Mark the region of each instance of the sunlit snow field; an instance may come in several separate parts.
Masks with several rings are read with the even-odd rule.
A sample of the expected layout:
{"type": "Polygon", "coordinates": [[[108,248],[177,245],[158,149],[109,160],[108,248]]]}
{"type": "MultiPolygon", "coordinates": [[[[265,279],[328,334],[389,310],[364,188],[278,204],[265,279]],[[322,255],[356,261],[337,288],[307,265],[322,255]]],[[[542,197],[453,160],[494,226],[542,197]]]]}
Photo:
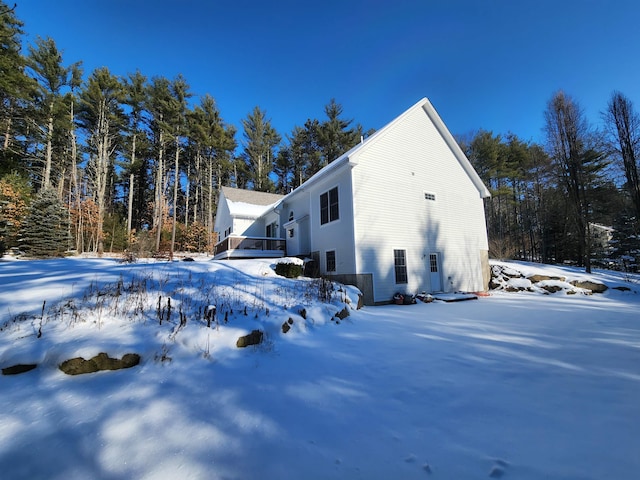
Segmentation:
{"type": "Polygon", "coordinates": [[[354,308],[357,297],[352,288],[332,292],[332,304],[319,303],[310,280],[289,280],[276,276],[268,261],[119,263],[111,259],[73,259],[0,262],[0,368],[20,363],[38,363],[37,369],[20,375],[0,377],[0,477],[4,479],[379,479],[480,479],[636,479],[640,468],[640,278],[611,272],[583,275],[574,270],[526,264],[511,264],[516,269],[589,278],[627,289],[589,295],[493,292],[491,296],[464,302],[354,308]],[[141,365],[128,369],[67,377],[56,366],[74,356],[92,357],[101,351],[116,357],[134,351],[142,356],[141,365]],[[256,328],[266,331],[266,341],[260,346],[237,349],[235,339],[256,328]],[[206,305],[217,305],[219,324],[208,329],[200,314],[206,305]],[[346,306],[350,315],[342,321],[332,316],[346,306]],[[172,315],[166,319],[166,297],[172,298],[172,315]],[[290,317],[294,323],[286,335],[280,328],[290,317]],[[179,329],[179,311],[185,315],[186,325],[179,329]]]}

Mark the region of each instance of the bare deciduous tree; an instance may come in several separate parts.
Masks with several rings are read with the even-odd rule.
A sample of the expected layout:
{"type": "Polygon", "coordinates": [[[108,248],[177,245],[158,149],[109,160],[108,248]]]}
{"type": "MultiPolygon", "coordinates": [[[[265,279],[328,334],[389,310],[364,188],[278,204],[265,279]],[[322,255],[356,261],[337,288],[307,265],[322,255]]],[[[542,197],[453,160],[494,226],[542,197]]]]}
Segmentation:
{"type": "Polygon", "coordinates": [[[638,169],[637,151],[640,140],[640,118],[634,109],[632,102],[620,92],[614,91],[604,114],[605,123],[609,134],[610,144],[620,157],[625,174],[626,186],[634,206],[636,218],[640,220],[640,180],[638,169]]]}

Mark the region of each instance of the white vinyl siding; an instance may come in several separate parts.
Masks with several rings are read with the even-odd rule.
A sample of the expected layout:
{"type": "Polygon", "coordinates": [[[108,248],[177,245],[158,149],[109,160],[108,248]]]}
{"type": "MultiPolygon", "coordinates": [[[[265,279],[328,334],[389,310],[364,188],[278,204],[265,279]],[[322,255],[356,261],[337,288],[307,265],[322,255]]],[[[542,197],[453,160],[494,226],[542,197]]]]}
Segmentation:
{"type": "MultiPolygon", "coordinates": [[[[356,270],[355,257],[352,192],[351,184],[350,167],[344,166],[337,170],[328,178],[308,188],[308,194],[310,205],[310,218],[309,222],[311,251],[319,250],[323,252],[330,250],[336,250],[336,274],[352,274],[356,270]],[[339,218],[322,225],[320,219],[321,212],[319,199],[321,194],[328,192],[337,188],[339,203],[339,218]]],[[[294,211],[298,211],[298,207],[293,207],[294,211]]]]}
{"type": "Polygon", "coordinates": [[[488,250],[483,204],[479,191],[423,110],[419,108],[412,111],[380,136],[368,148],[361,151],[355,159],[357,166],[352,170],[353,180],[355,223],[356,262],[358,273],[373,273],[375,301],[389,301],[395,292],[393,257],[383,252],[392,252],[396,244],[401,243],[406,247],[406,259],[412,259],[406,291],[430,290],[429,252],[441,252],[441,270],[444,290],[476,291],[484,289],[480,261],[480,250],[488,250]],[[431,194],[435,200],[427,199],[425,193],[431,194]]]}

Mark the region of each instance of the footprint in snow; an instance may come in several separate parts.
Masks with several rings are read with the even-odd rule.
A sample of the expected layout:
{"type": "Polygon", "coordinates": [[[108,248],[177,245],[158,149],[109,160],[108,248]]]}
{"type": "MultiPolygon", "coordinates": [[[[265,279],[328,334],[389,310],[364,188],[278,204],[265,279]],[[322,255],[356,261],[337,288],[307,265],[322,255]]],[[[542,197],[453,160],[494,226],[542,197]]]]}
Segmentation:
{"type": "Polygon", "coordinates": [[[505,461],[500,459],[496,459],[489,473],[489,477],[492,478],[501,478],[506,473],[504,469],[508,466],[508,462],[505,461]]]}

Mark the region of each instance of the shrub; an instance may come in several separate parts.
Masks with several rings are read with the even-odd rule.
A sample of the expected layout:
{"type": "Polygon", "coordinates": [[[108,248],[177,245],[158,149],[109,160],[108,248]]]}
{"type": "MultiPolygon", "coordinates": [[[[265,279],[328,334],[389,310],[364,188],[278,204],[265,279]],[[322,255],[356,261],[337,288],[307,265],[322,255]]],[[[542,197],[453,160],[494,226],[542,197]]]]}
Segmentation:
{"type": "Polygon", "coordinates": [[[299,277],[302,273],[302,266],[294,263],[277,263],[275,269],[276,274],[283,276],[287,278],[294,278],[299,277]]]}

